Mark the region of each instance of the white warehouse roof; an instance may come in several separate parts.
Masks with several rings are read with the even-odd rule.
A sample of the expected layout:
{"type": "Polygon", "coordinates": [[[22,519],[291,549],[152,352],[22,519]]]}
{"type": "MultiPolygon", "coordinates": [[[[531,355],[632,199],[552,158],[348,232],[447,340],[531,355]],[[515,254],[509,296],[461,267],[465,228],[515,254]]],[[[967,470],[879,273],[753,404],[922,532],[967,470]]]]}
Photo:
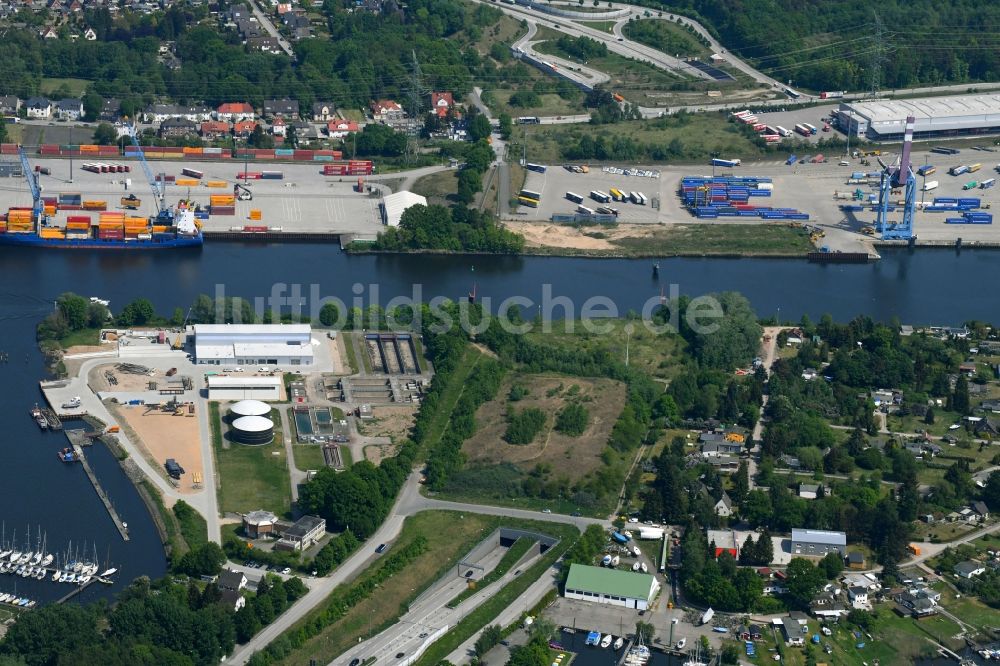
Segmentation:
{"type": "Polygon", "coordinates": [[[256,336],[283,335],[311,335],[311,326],[306,324],[195,324],[194,329],[195,335],[211,335],[256,336]]]}
{"type": "Polygon", "coordinates": [[[1000,94],[974,94],[968,95],[896,100],[878,100],[859,102],[843,102],[840,107],[841,114],[852,110],[854,115],[867,120],[879,134],[893,133],[892,126],[898,125],[901,133],[907,116],[913,116],[916,120],[915,129],[917,133],[930,131],[994,126],[1000,123],[1000,94]]]}
{"type": "MultiPolygon", "coordinates": [[[[213,375],[208,377],[208,384],[209,388],[235,388],[271,386],[280,387],[282,380],[278,377],[241,377],[221,375],[213,375]]],[[[248,400],[236,404],[252,403],[258,401],[248,400]]]]}
{"type": "Polygon", "coordinates": [[[234,420],[233,427],[238,430],[245,432],[264,432],[273,428],[274,424],[271,420],[262,416],[245,416],[234,420]]]}
{"type": "MultiPolygon", "coordinates": [[[[230,410],[235,414],[242,416],[264,416],[270,413],[271,409],[269,405],[258,400],[243,400],[231,406],[230,410]]],[[[276,382],[278,378],[273,378],[276,382]]]]}
{"type": "Polygon", "coordinates": [[[403,212],[410,207],[416,205],[427,205],[427,198],[409,191],[400,191],[384,197],[382,202],[383,212],[383,221],[386,225],[391,227],[398,226],[403,212]]]}
{"type": "Polygon", "coordinates": [[[846,535],[844,532],[819,530],[792,528],[792,541],[796,542],[815,543],[833,545],[846,545],[846,535]]]}

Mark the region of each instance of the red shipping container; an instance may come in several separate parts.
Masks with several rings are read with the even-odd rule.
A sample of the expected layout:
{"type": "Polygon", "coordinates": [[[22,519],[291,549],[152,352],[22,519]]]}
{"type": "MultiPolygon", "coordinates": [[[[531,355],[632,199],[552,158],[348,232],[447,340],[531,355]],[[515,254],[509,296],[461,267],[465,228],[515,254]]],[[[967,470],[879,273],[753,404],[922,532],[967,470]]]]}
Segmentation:
{"type": "Polygon", "coordinates": [[[64,204],[60,204],[59,207],[60,210],[82,210],[82,205],[64,204]]]}
{"type": "Polygon", "coordinates": [[[59,145],[55,144],[44,144],[39,147],[39,153],[45,155],[58,155],[60,151],[59,145]]]}
{"type": "Polygon", "coordinates": [[[273,149],[254,149],[251,151],[257,159],[263,158],[274,158],[275,154],[273,149]]]}
{"type": "Polygon", "coordinates": [[[226,216],[230,216],[235,215],[235,206],[212,206],[210,213],[213,215],[226,216]]]}
{"type": "Polygon", "coordinates": [[[244,232],[268,232],[268,226],[244,226],[243,229],[244,232]]]}
{"type": "Polygon", "coordinates": [[[67,222],[85,222],[90,223],[91,219],[90,216],[83,216],[71,215],[67,217],[67,222]]]}
{"type": "Polygon", "coordinates": [[[17,144],[5,143],[0,145],[0,154],[17,154],[17,144]]]}
{"type": "Polygon", "coordinates": [[[312,150],[294,150],[293,156],[295,160],[301,160],[310,161],[313,159],[315,152],[312,150]]]}

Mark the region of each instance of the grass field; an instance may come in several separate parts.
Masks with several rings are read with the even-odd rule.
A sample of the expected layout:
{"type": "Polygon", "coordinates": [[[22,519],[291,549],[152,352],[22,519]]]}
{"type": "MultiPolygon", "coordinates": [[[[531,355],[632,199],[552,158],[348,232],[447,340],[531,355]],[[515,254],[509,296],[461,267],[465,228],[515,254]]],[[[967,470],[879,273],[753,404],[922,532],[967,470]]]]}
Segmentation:
{"type": "MultiPolygon", "coordinates": [[[[664,90],[682,81],[682,78],[647,64],[610,52],[605,56],[593,58],[586,62],[586,66],[611,76],[607,85],[627,98],[631,97],[630,92],[637,88],[645,90],[664,90]]],[[[577,58],[559,48],[554,41],[540,43],[535,46],[536,50],[542,53],[553,55],[575,62],[580,62],[577,58]]]]}
{"type": "MultiPolygon", "coordinates": [[[[679,335],[656,335],[640,324],[632,323],[632,334],[628,336],[629,348],[629,365],[654,378],[671,379],[680,371],[684,341],[679,335]]],[[[578,350],[582,353],[600,349],[624,359],[624,350],[626,338],[626,326],[630,323],[622,318],[599,323],[610,328],[608,332],[588,333],[579,321],[573,323],[573,332],[564,330],[568,323],[558,322],[553,323],[551,332],[529,332],[529,338],[549,346],[578,350]]]]}
{"type": "Polygon", "coordinates": [[[149,495],[159,518],[163,525],[165,533],[165,544],[169,549],[169,559],[175,561],[190,549],[181,534],[179,522],[173,512],[165,507],[160,491],[154,484],[147,479],[142,479],[140,483],[145,492],[149,495]]]}
{"type": "Polygon", "coordinates": [[[412,187],[412,191],[427,198],[430,205],[438,204],[446,206],[452,203],[450,198],[457,193],[457,170],[447,170],[426,175],[418,179],[412,187]]]}
{"type": "Polygon", "coordinates": [[[195,549],[208,542],[207,524],[205,520],[197,511],[190,507],[186,510],[178,511],[179,504],[175,504],[172,512],[177,520],[179,526],[179,530],[185,541],[190,549],[195,549]]]}
{"type": "Polygon", "coordinates": [[[580,25],[605,32],[611,33],[612,29],[616,22],[614,21],[575,21],[580,25]]]}
{"type": "Polygon", "coordinates": [[[442,394],[438,403],[439,407],[425,437],[424,446],[431,448],[438,442],[451,418],[451,414],[460,396],[469,375],[482,356],[480,352],[469,345],[464,352],[462,358],[455,370],[450,382],[442,394]]]}
{"type": "Polygon", "coordinates": [[[512,374],[505,379],[496,398],[480,407],[476,414],[477,431],[462,447],[469,465],[494,465],[507,462],[526,470],[545,463],[572,482],[583,479],[605,464],[601,457],[612,428],[625,403],[625,384],[607,379],[584,378],[550,374],[512,374]],[[545,426],[532,443],[525,445],[514,445],[504,441],[503,436],[507,427],[507,414],[512,410],[520,411],[528,408],[539,408],[548,416],[545,426]],[[577,438],[554,431],[555,414],[572,402],[579,402],[589,411],[587,430],[577,438]],[[529,393],[521,400],[513,402],[508,399],[512,386],[524,387],[529,393]]]}
{"type": "Polygon", "coordinates": [[[259,508],[269,510],[279,515],[286,515],[290,509],[291,499],[290,481],[280,426],[280,418],[274,409],[271,416],[275,423],[275,438],[271,444],[259,446],[249,446],[227,441],[228,449],[223,444],[223,436],[218,403],[212,402],[208,406],[217,471],[221,485],[218,490],[220,512],[243,512],[259,508]]]}
{"type": "Polygon", "coordinates": [[[340,344],[342,344],[345,351],[346,360],[352,374],[357,374],[359,371],[359,366],[353,342],[354,336],[350,333],[345,331],[340,333],[340,344]]]}
{"type": "MultiPolygon", "coordinates": [[[[722,154],[738,154],[747,159],[765,154],[762,150],[722,115],[711,113],[699,114],[680,114],[652,120],[622,122],[606,126],[592,126],[588,124],[566,125],[519,125],[514,137],[520,140],[521,130],[526,134],[528,161],[547,163],[560,163],[563,159],[563,150],[566,146],[578,143],[580,138],[586,135],[594,139],[602,135],[609,143],[618,137],[627,137],[640,144],[672,147],[671,151],[676,151],[672,161],[683,161],[703,158],[715,152],[722,154]]],[[[646,158],[643,163],[652,161],[646,158]]]]}
{"type": "Polygon", "coordinates": [[[323,455],[322,446],[318,444],[303,444],[295,443],[292,448],[296,468],[303,471],[310,470],[318,470],[325,467],[325,460],[323,455]]]}
{"type": "Polygon", "coordinates": [[[71,332],[59,340],[59,344],[65,349],[76,345],[88,346],[99,345],[100,328],[87,328],[71,332]]]}
{"type": "Polygon", "coordinates": [[[510,97],[517,91],[512,89],[494,90],[492,94],[498,103],[496,113],[507,112],[513,117],[522,116],[528,116],[575,115],[587,112],[582,105],[579,98],[575,100],[567,100],[554,93],[546,93],[540,94],[540,104],[533,107],[514,107],[509,104],[510,97]]]}
{"type": "MultiPolygon", "coordinates": [[[[290,666],[308,663],[313,659],[326,664],[361,639],[373,635],[396,621],[407,604],[441,576],[461,557],[499,525],[503,519],[467,513],[461,514],[431,511],[421,513],[406,520],[400,535],[393,543],[393,549],[403,548],[421,535],[428,539],[428,549],[400,572],[380,584],[376,593],[353,607],[346,614],[278,663],[290,666]],[[447,532],[448,539],[439,538],[447,532]]],[[[365,571],[364,577],[375,575],[384,560],[379,560],[365,571]]],[[[325,605],[312,612],[303,622],[307,622],[312,615],[325,611],[325,605]]]]}
{"type": "Polygon", "coordinates": [[[713,224],[675,225],[665,228],[656,228],[652,234],[610,241],[618,247],[638,254],[667,256],[683,254],[728,255],[753,256],[804,254],[816,250],[806,231],[781,225],[769,224],[713,224]]]}
{"type": "Polygon", "coordinates": [[[676,24],[665,20],[652,19],[629,22],[624,29],[624,34],[633,40],[669,54],[683,58],[688,57],[695,57],[702,58],[711,55],[711,51],[694,35],[676,24]]]}
{"type": "Polygon", "coordinates": [[[40,93],[44,95],[52,95],[61,88],[66,89],[71,97],[81,97],[91,82],[85,79],[71,78],[42,78],[40,82],[39,89],[40,93]]]}

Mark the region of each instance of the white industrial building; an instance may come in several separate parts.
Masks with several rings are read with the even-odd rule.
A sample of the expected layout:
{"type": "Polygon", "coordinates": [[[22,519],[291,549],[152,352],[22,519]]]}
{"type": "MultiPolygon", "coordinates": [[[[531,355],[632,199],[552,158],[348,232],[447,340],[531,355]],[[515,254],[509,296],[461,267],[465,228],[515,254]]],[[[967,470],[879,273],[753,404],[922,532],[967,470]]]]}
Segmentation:
{"type": "Polygon", "coordinates": [[[212,365],[287,366],[312,365],[314,356],[310,326],[306,324],[244,325],[229,325],[206,324],[194,326],[195,363],[212,365]]]}
{"type": "MultiPolygon", "coordinates": [[[[271,377],[214,375],[208,377],[208,386],[209,400],[218,401],[241,401],[239,405],[249,402],[264,401],[275,401],[280,400],[280,393],[281,381],[280,377],[271,377]]],[[[233,413],[237,416],[262,416],[271,412],[268,406],[265,411],[258,413],[244,413],[234,409],[233,413]]]]}
{"type": "Polygon", "coordinates": [[[659,584],[653,575],[573,563],[570,568],[565,587],[566,598],[619,606],[639,610],[647,610],[659,588],[659,584]]]}
{"type": "Polygon", "coordinates": [[[380,206],[383,224],[390,227],[395,227],[399,225],[403,212],[407,209],[415,205],[427,205],[427,198],[409,191],[400,191],[384,197],[380,206]]]}
{"type": "Polygon", "coordinates": [[[845,101],[841,103],[836,115],[837,125],[850,135],[865,137],[872,140],[899,140],[903,138],[906,118],[911,115],[916,119],[914,136],[916,140],[1000,133],[1000,94],[972,94],[968,95],[896,100],[845,101]]]}

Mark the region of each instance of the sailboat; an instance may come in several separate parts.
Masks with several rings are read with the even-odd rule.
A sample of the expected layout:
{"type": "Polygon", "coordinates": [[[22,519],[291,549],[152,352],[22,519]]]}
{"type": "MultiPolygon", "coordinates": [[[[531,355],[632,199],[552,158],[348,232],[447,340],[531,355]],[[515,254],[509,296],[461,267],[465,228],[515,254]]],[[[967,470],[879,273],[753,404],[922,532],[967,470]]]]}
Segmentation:
{"type": "Polygon", "coordinates": [[[613,567],[617,567],[619,565],[620,561],[620,556],[616,555],[612,558],[611,563],[612,568],[613,567]]]}
{"type": "Polygon", "coordinates": [[[624,637],[620,636],[614,641],[613,648],[616,651],[621,649],[623,647],[624,643],[624,637]]]}

